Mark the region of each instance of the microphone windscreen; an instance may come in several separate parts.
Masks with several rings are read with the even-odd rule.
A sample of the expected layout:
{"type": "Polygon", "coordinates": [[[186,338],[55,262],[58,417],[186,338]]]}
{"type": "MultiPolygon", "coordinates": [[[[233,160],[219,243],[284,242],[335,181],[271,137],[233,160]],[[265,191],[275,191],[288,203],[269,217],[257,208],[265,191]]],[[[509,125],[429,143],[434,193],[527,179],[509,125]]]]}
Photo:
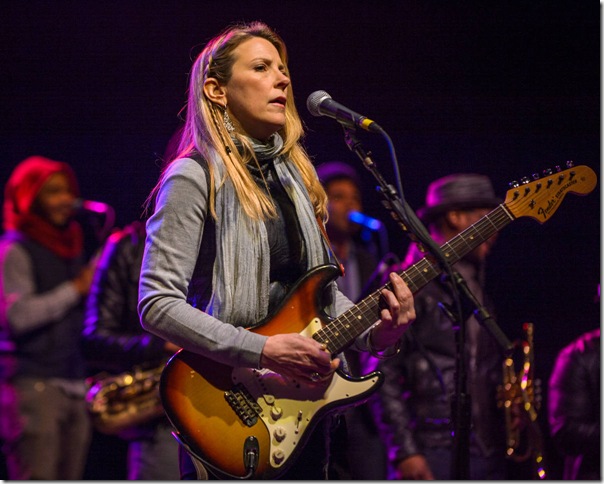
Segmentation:
{"type": "Polygon", "coordinates": [[[86,200],[79,198],[73,201],[73,210],[83,210],[102,214],[108,212],[111,208],[109,205],[103,202],[86,200]]]}
{"type": "Polygon", "coordinates": [[[307,108],[310,113],[314,116],[320,116],[322,115],[319,109],[319,107],[323,100],[327,99],[332,97],[326,92],[322,90],[318,90],[310,94],[307,100],[307,108]]]}

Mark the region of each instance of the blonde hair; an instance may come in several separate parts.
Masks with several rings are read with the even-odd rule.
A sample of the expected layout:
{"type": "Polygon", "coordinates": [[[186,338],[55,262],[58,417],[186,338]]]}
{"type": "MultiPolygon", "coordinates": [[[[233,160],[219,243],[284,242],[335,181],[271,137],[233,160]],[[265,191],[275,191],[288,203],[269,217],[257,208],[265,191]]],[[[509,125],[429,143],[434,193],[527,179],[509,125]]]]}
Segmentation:
{"type": "MultiPolygon", "coordinates": [[[[215,78],[222,86],[231,79],[235,49],[244,41],[254,37],[259,37],[265,39],[275,46],[285,67],[285,73],[289,76],[286,47],[281,37],[264,23],[256,21],[249,23],[237,23],[226,28],[222,33],[210,40],[194,62],[190,76],[186,118],[176,155],[173,159],[189,156],[192,152],[197,151],[208,161],[210,177],[210,212],[215,219],[215,168],[212,164],[211,150],[216,151],[223,160],[227,175],[230,179],[244,211],[251,219],[262,220],[276,216],[276,210],[273,202],[256,184],[245,165],[256,158],[250,143],[245,136],[233,132],[244,147],[240,155],[223,122],[223,107],[209,100],[204,94],[204,83],[209,78],[215,78]]],[[[308,192],[316,215],[325,221],[327,214],[327,197],[309,158],[300,141],[304,134],[303,126],[295,106],[291,83],[287,91],[287,99],[285,111],[285,125],[278,131],[284,142],[282,154],[297,167],[308,192]]]]}

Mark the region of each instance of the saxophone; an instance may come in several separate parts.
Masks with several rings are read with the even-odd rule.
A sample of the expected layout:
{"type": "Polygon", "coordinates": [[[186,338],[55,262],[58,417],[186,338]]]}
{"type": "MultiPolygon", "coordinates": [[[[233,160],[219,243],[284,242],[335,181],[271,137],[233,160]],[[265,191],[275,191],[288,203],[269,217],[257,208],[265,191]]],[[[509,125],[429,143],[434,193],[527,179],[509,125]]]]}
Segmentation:
{"type": "Polygon", "coordinates": [[[142,424],[150,421],[164,414],[159,392],[159,383],[161,374],[165,365],[165,361],[157,367],[145,370],[140,367],[134,367],[131,371],[115,375],[110,375],[102,373],[88,379],[89,388],[86,395],[86,401],[95,429],[104,434],[113,435],[127,434],[128,431],[142,424]]]}
{"type": "Polygon", "coordinates": [[[521,350],[522,360],[521,370],[517,371],[514,359],[512,354],[506,356],[503,362],[503,384],[497,387],[497,406],[504,409],[506,430],[506,457],[515,462],[524,462],[532,458],[532,468],[535,478],[546,479],[545,464],[543,450],[543,437],[537,419],[541,403],[541,397],[540,382],[534,378],[534,350],[533,335],[534,327],[532,323],[523,323],[523,330],[527,340],[514,342],[514,350],[521,350]],[[521,420],[525,425],[519,424],[521,420]]]}

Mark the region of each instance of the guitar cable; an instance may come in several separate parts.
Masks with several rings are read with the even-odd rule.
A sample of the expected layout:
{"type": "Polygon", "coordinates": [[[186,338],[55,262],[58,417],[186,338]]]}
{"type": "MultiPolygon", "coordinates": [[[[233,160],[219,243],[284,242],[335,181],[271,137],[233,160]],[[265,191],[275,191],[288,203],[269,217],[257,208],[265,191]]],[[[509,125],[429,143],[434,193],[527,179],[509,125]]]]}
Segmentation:
{"type": "Polygon", "coordinates": [[[190,455],[192,459],[196,459],[206,467],[209,469],[213,470],[216,476],[225,476],[226,478],[244,480],[250,479],[253,477],[258,465],[259,451],[259,446],[257,438],[253,436],[247,437],[244,443],[243,452],[244,463],[247,473],[245,476],[239,476],[233,475],[220,469],[199,456],[191,448],[181,437],[178,433],[172,431],[172,434],[179,444],[183,446],[190,455]]]}

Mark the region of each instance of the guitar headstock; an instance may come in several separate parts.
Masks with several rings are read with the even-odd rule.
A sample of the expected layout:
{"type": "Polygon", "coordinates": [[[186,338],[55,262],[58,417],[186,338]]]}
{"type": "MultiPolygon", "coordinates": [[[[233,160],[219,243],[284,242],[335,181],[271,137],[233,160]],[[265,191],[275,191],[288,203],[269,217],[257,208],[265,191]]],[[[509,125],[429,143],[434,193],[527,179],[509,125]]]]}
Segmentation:
{"type": "Polygon", "coordinates": [[[571,193],[578,195],[587,195],[596,187],[597,177],[594,171],[588,166],[581,165],[554,172],[547,170],[542,178],[538,178],[534,175],[535,180],[531,182],[524,178],[521,183],[514,183],[512,188],[507,192],[504,204],[508,210],[516,218],[527,216],[536,220],[540,223],[544,223],[555,213],[566,194],[571,193]]]}

